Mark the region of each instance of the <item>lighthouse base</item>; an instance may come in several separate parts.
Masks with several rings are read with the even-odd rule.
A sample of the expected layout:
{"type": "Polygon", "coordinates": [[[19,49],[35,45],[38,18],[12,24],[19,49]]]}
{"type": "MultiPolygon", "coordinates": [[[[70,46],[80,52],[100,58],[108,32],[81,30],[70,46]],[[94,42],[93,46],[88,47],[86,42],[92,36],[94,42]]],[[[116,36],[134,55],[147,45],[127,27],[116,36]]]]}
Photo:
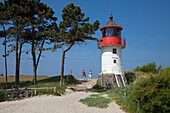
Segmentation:
{"type": "Polygon", "coordinates": [[[123,86],[123,82],[121,78],[121,75],[120,74],[116,74],[116,75],[113,73],[99,73],[98,76],[98,83],[103,87],[108,88],[115,87],[119,87],[123,86]]]}

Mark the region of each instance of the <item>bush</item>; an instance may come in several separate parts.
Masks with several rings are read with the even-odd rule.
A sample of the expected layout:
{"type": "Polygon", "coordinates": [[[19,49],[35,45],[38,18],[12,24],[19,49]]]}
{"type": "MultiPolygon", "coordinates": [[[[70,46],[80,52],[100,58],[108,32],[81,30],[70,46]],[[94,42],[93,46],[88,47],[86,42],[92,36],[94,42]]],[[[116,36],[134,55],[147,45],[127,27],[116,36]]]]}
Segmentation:
{"type": "Polygon", "coordinates": [[[148,78],[150,79],[146,79],[143,81],[139,82],[137,86],[136,86],[132,92],[131,97],[130,95],[131,100],[135,100],[133,99],[139,100],[141,109],[145,111],[145,112],[158,113],[163,113],[168,112],[168,106],[170,106],[170,94],[169,96],[170,88],[170,76],[152,76],[148,78]]]}
{"type": "Polygon", "coordinates": [[[164,75],[151,75],[140,72],[141,73],[135,73],[136,79],[133,83],[131,82],[127,87],[115,88],[111,89],[106,92],[110,98],[114,99],[118,105],[119,104],[125,111],[132,113],[164,113],[169,112],[170,108],[168,108],[170,105],[170,94],[169,96],[170,88],[170,76],[164,75]],[[138,100],[140,105],[138,110],[137,103],[137,102],[138,100]]]}
{"type": "Polygon", "coordinates": [[[161,68],[163,67],[160,65],[157,67],[158,66],[154,63],[156,62],[151,62],[153,63],[149,63],[146,65],[141,66],[143,67],[138,66],[133,70],[134,72],[139,71],[140,71],[148,73],[155,73],[153,74],[159,73],[161,68]]]}
{"type": "Polygon", "coordinates": [[[162,70],[161,71],[161,75],[170,75],[170,67],[168,67],[162,70]]]}
{"type": "Polygon", "coordinates": [[[130,82],[134,82],[136,78],[135,73],[128,71],[123,72],[125,73],[125,76],[127,80],[128,84],[130,84],[130,82]]]}
{"type": "Polygon", "coordinates": [[[5,91],[0,91],[0,102],[5,101],[4,99],[5,91]]]}
{"type": "Polygon", "coordinates": [[[103,88],[98,82],[91,88],[98,90],[103,89],[103,88]]]}
{"type": "MultiPolygon", "coordinates": [[[[129,96],[130,98],[131,93],[134,88],[135,85],[133,84],[128,85],[127,87],[113,88],[112,89],[107,91],[106,93],[108,94],[109,98],[111,98],[116,101],[117,104],[120,105],[123,110],[128,112],[131,113],[137,113],[137,105],[135,101],[130,99],[129,96]]],[[[142,111],[138,111],[138,113],[142,113],[142,111]]]]}

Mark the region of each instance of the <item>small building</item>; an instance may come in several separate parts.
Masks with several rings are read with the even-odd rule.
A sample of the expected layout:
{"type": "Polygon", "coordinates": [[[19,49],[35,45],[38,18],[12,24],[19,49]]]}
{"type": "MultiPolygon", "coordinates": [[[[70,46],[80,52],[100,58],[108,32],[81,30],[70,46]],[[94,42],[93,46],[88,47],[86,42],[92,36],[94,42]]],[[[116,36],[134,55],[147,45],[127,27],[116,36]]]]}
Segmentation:
{"type": "Polygon", "coordinates": [[[98,78],[98,82],[104,87],[118,87],[125,86],[127,85],[127,81],[124,74],[121,64],[122,50],[123,49],[126,47],[126,39],[122,37],[121,36],[121,32],[123,29],[122,27],[117,25],[113,20],[113,16],[111,14],[109,18],[110,19],[108,23],[99,30],[102,31],[102,37],[101,42],[97,42],[97,45],[98,49],[101,49],[102,56],[101,57],[101,73],[99,73],[98,78]]]}

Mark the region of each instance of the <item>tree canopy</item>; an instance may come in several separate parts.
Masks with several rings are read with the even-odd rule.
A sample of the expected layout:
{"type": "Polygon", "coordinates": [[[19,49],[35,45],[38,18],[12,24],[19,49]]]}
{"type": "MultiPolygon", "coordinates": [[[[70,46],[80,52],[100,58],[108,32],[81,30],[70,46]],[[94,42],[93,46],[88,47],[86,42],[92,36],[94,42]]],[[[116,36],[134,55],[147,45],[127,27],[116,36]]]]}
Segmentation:
{"type": "Polygon", "coordinates": [[[148,73],[155,73],[153,74],[158,73],[159,73],[162,67],[160,64],[157,68],[157,66],[155,62],[151,62],[153,63],[149,63],[146,65],[144,65],[140,67],[141,66],[137,66],[133,71],[136,71],[134,72],[139,71],[140,71],[148,73]]]}
{"type": "Polygon", "coordinates": [[[89,21],[90,18],[88,17],[85,18],[85,13],[82,12],[80,7],[78,6],[76,6],[72,3],[70,3],[63,8],[62,12],[63,12],[61,16],[62,16],[63,21],[60,21],[59,28],[59,30],[58,37],[54,39],[56,40],[54,41],[61,42],[69,47],[63,50],[61,70],[61,81],[63,81],[64,68],[64,64],[65,54],[68,50],[70,50],[72,46],[76,44],[80,44],[86,41],[87,40],[98,40],[98,39],[92,36],[99,27],[99,22],[97,19],[92,25],[89,21]]]}

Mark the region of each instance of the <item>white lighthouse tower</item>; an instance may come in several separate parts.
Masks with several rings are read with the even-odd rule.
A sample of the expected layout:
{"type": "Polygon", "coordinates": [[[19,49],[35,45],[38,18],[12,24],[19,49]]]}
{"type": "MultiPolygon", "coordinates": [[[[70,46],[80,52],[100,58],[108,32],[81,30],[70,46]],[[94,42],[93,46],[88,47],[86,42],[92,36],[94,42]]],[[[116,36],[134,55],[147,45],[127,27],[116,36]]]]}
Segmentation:
{"type": "Polygon", "coordinates": [[[108,18],[110,18],[110,20],[106,25],[101,28],[100,27],[100,31],[102,31],[102,42],[98,42],[97,45],[98,49],[101,49],[102,56],[101,59],[101,73],[99,73],[98,81],[102,86],[107,87],[113,87],[118,86],[116,87],[126,86],[127,82],[121,65],[122,49],[124,49],[126,46],[126,39],[121,37],[121,30],[123,30],[124,29],[120,26],[118,26],[114,21],[113,23],[113,19],[112,15],[108,18]]]}

